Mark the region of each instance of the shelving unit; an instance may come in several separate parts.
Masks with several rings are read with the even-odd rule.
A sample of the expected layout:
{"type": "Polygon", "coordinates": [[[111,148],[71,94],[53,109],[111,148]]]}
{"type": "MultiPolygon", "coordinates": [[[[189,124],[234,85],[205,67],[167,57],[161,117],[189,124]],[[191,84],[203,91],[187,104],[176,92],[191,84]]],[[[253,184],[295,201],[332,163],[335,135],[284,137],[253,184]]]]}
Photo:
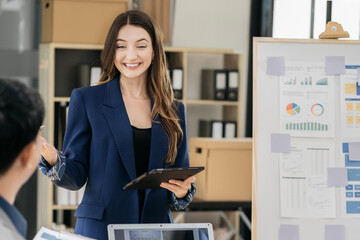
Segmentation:
{"type": "MultiPolygon", "coordinates": [[[[200,119],[216,119],[228,121],[235,121],[237,124],[237,137],[243,137],[245,133],[246,83],[242,78],[242,55],[232,50],[182,48],[176,47],[165,47],[165,50],[170,68],[179,68],[183,69],[183,101],[186,109],[188,129],[188,137],[198,137],[198,123],[200,119]],[[239,71],[239,84],[238,101],[226,101],[204,100],[200,99],[201,71],[202,68],[213,69],[218,69],[235,70],[239,71]]],[[[100,55],[103,45],[81,44],[47,43],[49,44],[41,44],[39,52],[40,57],[39,70],[39,89],[44,101],[46,110],[45,127],[43,130],[43,135],[50,144],[54,144],[56,136],[55,129],[55,125],[56,105],[62,102],[69,102],[72,89],[85,86],[78,80],[76,68],[81,64],[88,64],[94,66],[100,66],[100,55]]],[[[54,211],[69,210],[75,210],[77,206],[60,206],[55,204],[54,191],[54,185],[45,177],[39,172],[38,191],[38,226],[45,226],[50,227],[53,221],[54,211]]]]}

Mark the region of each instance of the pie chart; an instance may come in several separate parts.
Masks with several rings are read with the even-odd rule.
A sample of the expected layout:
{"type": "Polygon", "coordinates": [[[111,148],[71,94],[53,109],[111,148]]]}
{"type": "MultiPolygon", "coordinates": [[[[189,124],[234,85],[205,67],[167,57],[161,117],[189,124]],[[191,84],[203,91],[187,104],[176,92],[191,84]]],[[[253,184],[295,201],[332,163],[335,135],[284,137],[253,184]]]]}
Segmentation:
{"type": "Polygon", "coordinates": [[[311,111],[313,115],[317,116],[321,116],[324,112],[324,107],[320,104],[315,104],[311,107],[311,111]]]}
{"type": "Polygon", "coordinates": [[[286,109],[288,114],[291,115],[296,115],[300,113],[300,108],[297,104],[293,103],[291,103],[287,105],[286,109]]]}

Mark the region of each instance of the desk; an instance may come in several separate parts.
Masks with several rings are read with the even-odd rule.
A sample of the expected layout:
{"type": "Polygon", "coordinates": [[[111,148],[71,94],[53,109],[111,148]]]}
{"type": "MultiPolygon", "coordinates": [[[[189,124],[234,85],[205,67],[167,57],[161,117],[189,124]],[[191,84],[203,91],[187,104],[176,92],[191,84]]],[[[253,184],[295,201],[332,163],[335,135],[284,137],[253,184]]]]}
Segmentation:
{"type": "Polygon", "coordinates": [[[229,218],[225,213],[225,211],[233,211],[237,213],[238,218],[242,220],[247,228],[251,231],[251,223],[249,219],[244,212],[243,208],[251,208],[251,202],[216,202],[202,201],[195,199],[190,203],[187,209],[183,211],[174,218],[174,222],[179,222],[183,218],[185,213],[191,211],[191,212],[198,211],[214,211],[218,212],[219,216],[225,223],[231,232],[229,239],[231,239],[234,235],[238,239],[243,240],[243,238],[239,232],[229,218]]]}

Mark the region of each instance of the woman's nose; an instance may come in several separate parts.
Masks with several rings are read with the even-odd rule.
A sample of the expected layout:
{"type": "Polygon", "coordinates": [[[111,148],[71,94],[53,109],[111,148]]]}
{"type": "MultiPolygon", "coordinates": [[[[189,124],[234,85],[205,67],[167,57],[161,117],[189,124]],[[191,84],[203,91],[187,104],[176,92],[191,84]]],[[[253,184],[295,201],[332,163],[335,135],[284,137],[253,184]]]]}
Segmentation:
{"type": "Polygon", "coordinates": [[[133,60],[137,58],[137,56],[136,49],[133,47],[129,47],[127,53],[127,59],[129,60],[133,60]]]}

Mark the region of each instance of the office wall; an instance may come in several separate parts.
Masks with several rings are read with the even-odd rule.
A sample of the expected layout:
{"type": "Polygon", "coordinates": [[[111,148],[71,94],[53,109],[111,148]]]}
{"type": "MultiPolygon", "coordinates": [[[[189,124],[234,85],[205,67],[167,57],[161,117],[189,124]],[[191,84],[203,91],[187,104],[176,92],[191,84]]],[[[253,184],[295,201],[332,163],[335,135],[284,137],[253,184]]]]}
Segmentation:
{"type": "MultiPolygon", "coordinates": [[[[173,19],[172,38],[171,40],[172,46],[186,47],[205,48],[235,49],[243,54],[243,67],[241,73],[242,81],[247,82],[249,42],[251,4],[251,0],[226,0],[222,1],[216,0],[176,0],[173,19]]],[[[196,69],[201,69],[201,65],[205,62],[197,58],[192,58],[196,60],[188,64],[197,64],[200,66],[192,66],[196,69]]],[[[188,96],[196,96],[197,88],[188,88],[188,96]]],[[[199,77],[200,73],[193,72],[189,68],[187,73],[194,77],[199,77]]],[[[201,112],[205,116],[208,108],[200,108],[192,109],[201,112]]],[[[240,110],[243,116],[246,112],[246,102],[240,110]]],[[[240,94],[247,95],[247,89],[242,88],[240,94]]],[[[214,67],[214,64],[208,66],[208,68],[214,67]]]]}
{"type": "Polygon", "coordinates": [[[0,1],[0,77],[3,77],[17,79],[30,86],[37,87],[38,63],[38,52],[37,50],[39,41],[41,0],[16,0],[12,1],[0,1]]]}
{"type": "Polygon", "coordinates": [[[237,49],[247,55],[248,50],[251,0],[226,0],[222,1],[216,0],[199,0],[195,1],[191,0],[178,0],[175,4],[174,23],[172,37],[172,45],[175,46],[194,47],[213,48],[220,48],[237,49]]]}

